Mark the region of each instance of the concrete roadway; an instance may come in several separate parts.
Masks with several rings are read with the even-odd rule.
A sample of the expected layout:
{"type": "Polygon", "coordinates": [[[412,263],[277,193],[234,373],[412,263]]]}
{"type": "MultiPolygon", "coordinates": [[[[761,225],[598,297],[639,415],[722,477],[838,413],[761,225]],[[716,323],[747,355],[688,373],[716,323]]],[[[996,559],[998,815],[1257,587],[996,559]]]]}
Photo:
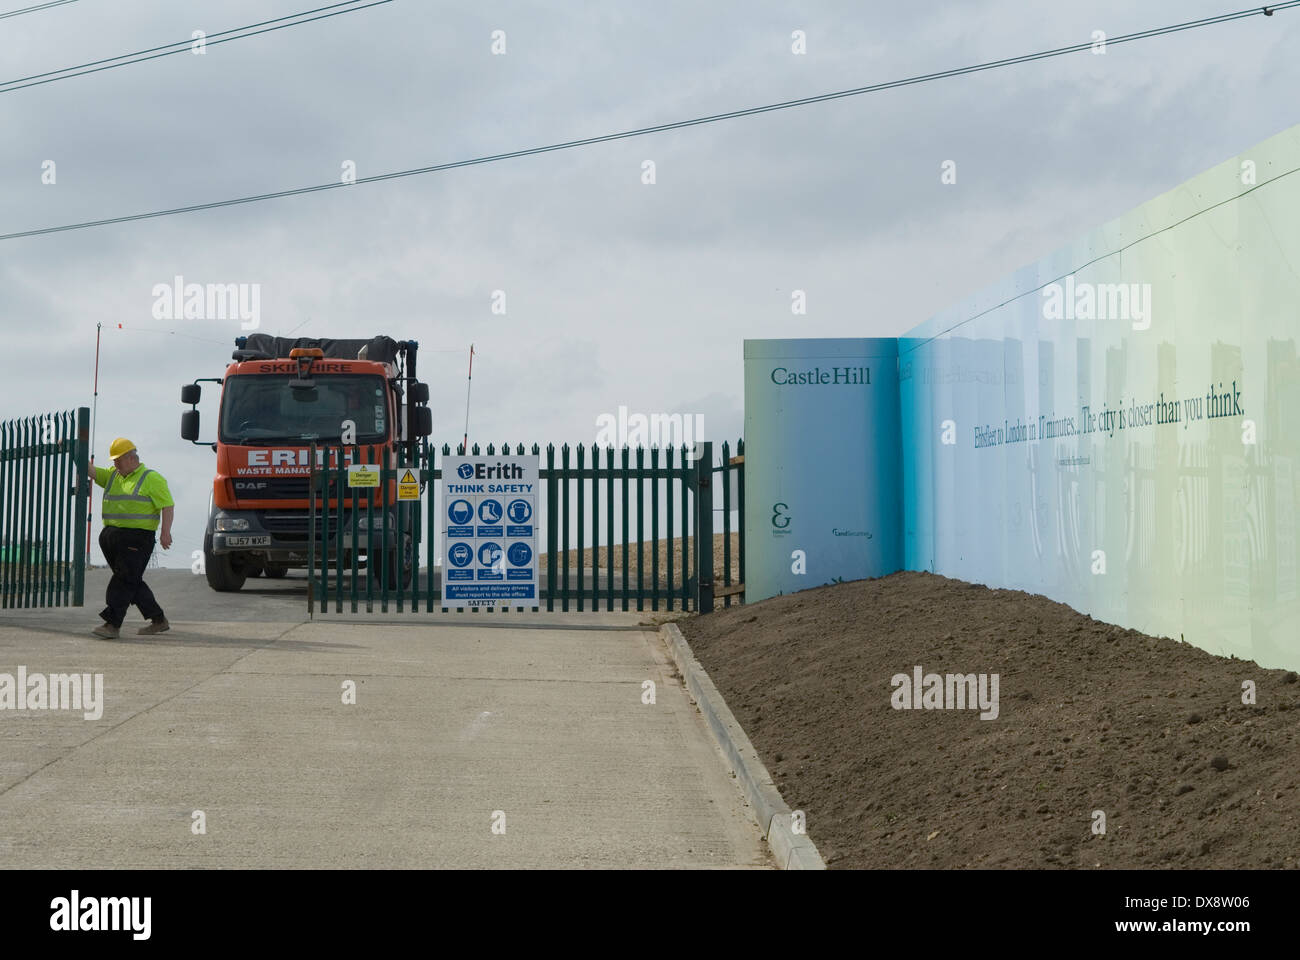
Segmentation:
{"type": "Polygon", "coordinates": [[[148,576],[174,627],[158,637],[137,637],[134,609],[120,641],[91,638],[106,576],[94,570],[82,609],[0,612],[0,673],[103,673],[105,706],[100,720],[85,720],[80,711],[0,711],[0,865],[17,868],[301,868],[772,867],[772,863],[734,779],[644,614],[505,614],[338,617],[306,623],[304,580],[250,581],[248,592],[220,596],[186,571],[152,571],[148,576]],[[656,683],[656,704],[642,704],[642,683],[656,683]],[[356,703],[343,703],[344,681],[355,682],[356,703]],[[193,832],[194,811],[204,811],[206,834],[193,832]]]}

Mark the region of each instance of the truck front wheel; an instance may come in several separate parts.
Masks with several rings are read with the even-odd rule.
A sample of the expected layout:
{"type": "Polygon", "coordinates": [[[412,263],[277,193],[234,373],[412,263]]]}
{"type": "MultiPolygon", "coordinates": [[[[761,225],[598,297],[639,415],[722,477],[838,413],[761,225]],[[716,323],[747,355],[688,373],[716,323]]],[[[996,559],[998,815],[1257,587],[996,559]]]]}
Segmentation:
{"type": "MultiPolygon", "coordinates": [[[[390,590],[398,590],[398,551],[390,550],[387,555],[386,572],[387,585],[390,590]]],[[[372,560],[368,558],[367,563],[377,588],[382,590],[384,577],[381,575],[380,556],[377,552],[372,560]]],[[[401,587],[405,589],[410,587],[413,572],[410,555],[408,548],[401,572],[401,587]]]]}
{"type": "Polygon", "coordinates": [[[214,554],[212,550],[212,533],[205,534],[204,545],[204,568],[207,581],[212,589],[219,592],[238,592],[244,584],[247,574],[244,558],[237,554],[214,554]]]}

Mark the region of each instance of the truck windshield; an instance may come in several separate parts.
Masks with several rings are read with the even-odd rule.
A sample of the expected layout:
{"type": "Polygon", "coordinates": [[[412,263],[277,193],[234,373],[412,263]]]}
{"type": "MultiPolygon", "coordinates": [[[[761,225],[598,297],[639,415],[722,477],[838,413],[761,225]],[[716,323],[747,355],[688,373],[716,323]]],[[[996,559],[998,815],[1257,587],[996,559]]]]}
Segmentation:
{"type": "Polygon", "coordinates": [[[288,386],[293,375],[234,375],[225,380],[219,428],[220,440],[225,443],[242,444],[315,440],[340,442],[346,420],[355,423],[356,443],[377,443],[387,439],[387,406],[383,378],[378,376],[340,374],[316,376],[314,389],[307,391],[293,390],[288,386]]]}

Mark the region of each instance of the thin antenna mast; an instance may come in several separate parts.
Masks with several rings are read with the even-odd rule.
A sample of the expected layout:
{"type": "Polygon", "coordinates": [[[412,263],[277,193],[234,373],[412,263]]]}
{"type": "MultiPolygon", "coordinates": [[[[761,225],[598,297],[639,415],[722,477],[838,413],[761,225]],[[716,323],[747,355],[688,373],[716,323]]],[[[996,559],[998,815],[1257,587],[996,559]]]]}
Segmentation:
{"type": "MultiPolygon", "coordinates": [[[[93,491],[93,485],[95,466],[95,432],[97,420],[98,374],[102,323],[97,323],[92,409],[91,440],[89,463],[90,478],[93,491]]],[[[93,515],[93,496],[88,498],[86,548],[86,565],[89,566],[92,540],[91,536],[93,515]]]]}
{"type": "Polygon", "coordinates": [[[467,378],[467,389],[466,410],[465,427],[462,445],[463,451],[466,456],[469,452],[468,439],[469,406],[470,400],[470,391],[472,384],[472,364],[474,353],[474,348],[472,343],[471,345],[469,360],[469,372],[467,378]]]}

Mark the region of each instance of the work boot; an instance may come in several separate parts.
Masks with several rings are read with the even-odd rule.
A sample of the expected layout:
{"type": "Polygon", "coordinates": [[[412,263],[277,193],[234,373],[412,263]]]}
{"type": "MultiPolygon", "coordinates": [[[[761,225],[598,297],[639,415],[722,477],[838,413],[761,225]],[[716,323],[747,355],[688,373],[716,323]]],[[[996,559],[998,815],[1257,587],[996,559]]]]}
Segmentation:
{"type": "Polygon", "coordinates": [[[92,631],[93,635],[103,639],[117,639],[120,635],[120,630],[106,621],[92,631]]]}
{"type": "Polygon", "coordinates": [[[163,618],[154,620],[137,631],[138,635],[151,635],[160,633],[170,629],[170,624],[164,616],[163,618]]]}

